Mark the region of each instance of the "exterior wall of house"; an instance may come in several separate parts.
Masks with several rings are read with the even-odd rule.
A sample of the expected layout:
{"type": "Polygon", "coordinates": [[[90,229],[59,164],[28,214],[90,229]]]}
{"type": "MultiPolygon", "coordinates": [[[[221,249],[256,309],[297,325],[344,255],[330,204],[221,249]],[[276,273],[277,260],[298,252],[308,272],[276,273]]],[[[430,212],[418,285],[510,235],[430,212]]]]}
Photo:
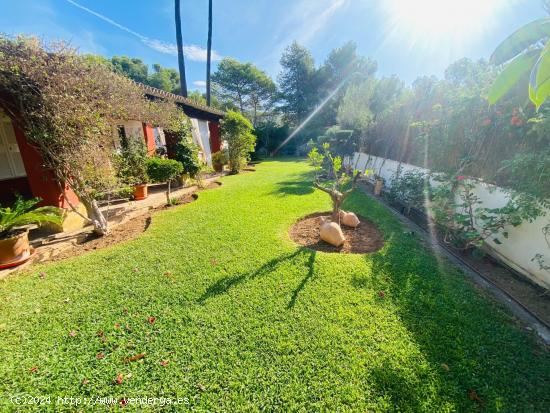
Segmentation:
{"type": "Polygon", "coordinates": [[[142,123],[143,136],[144,136],[145,141],[147,149],[147,153],[151,156],[155,154],[156,150],[155,138],[154,129],[151,125],[144,123],[142,123]]]}
{"type": "Polygon", "coordinates": [[[221,147],[220,127],[219,122],[209,121],[208,126],[210,134],[210,144],[212,153],[218,152],[221,148],[221,147]]]}
{"type": "MultiPolygon", "coordinates": [[[[503,239],[501,244],[496,243],[491,238],[486,240],[486,249],[489,254],[505,263],[534,282],[545,288],[550,289],[550,272],[541,268],[533,258],[535,254],[542,254],[546,264],[550,262],[550,249],[542,229],[550,220],[550,210],[543,216],[538,218],[532,222],[524,222],[517,227],[505,228],[509,235],[507,239],[503,239]]],[[[369,169],[380,176],[384,178],[385,186],[389,186],[396,170],[401,167],[403,172],[412,171],[420,171],[427,172],[428,170],[420,167],[374,156],[363,153],[355,153],[354,157],[348,163],[353,167],[362,171],[369,169]]],[[[473,191],[482,203],[482,207],[493,208],[503,207],[507,203],[509,196],[502,188],[482,182],[477,182],[473,191]]],[[[438,186],[437,182],[432,180],[431,185],[438,186]]]]}
{"type": "MultiPolygon", "coordinates": [[[[9,132],[13,134],[18,151],[18,159],[22,164],[25,176],[21,176],[10,179],[5,179],[0,181],[0,202],[4,204],[11,204],[15,199],[16,193],[26,198],[34,197],[38,197],[42,199],[41,204],[55,206],[67,209],[64,222],[62,228],[54,228],[57,230],[71,231],[82,227],[84,223],[84,219],[68,209],[69,205],[63,194],[63,193],[56,180],[53,172],[44,168],[42,158],[38,151],[32,146],[28,142],[23,131],[9,119],[9,127],[12,128],[9,132]]],[[[65,187],[66,195],[70,202],[85,215],[86,213],[85,209],[71,189],[65,187]]]]}

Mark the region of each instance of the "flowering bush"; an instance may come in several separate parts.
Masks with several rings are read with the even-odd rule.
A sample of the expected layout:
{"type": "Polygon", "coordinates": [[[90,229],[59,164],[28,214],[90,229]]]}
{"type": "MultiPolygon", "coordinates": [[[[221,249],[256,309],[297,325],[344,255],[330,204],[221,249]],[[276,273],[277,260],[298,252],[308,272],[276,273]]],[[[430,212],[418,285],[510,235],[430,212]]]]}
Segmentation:
{"type": "Polygon", "coordinates": [[[68,186],[73,190],[87,209],[88,217],[98,234],[108,233],[107,222],[98,207],[96,200],[97,195],[112,192],[118,185],[117,176],[113,161],[112,132],[112,119],[123,120],[137,119],[169,129],[176,129],[183,121],[184,116],[172,101],[149,101],[139,86],[130,80],[111,71],[106,66],[92,62],[80,56],[64,43],[48,45],[31,38],[11,38],[0,34],[0,85],[1,105],[25,132],[28,140],[41,154],[45,167],[53,171],[61,187],[68,186]]]}

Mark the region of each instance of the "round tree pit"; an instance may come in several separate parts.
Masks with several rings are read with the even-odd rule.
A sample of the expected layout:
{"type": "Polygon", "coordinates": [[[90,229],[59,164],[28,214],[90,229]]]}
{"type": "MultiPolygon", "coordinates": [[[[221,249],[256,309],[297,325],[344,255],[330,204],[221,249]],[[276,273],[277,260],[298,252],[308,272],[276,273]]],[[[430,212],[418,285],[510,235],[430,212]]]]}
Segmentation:
{"type": "Polygon", "coordinates": [[[342,247],[336,247],[331,245],[320,239],[320,227],[323,217],[330,220],[330,212],[324,212],[307,215],[292,226],[289,232],[290,238],[298,244],[317,251],[333,253],[350,253],[361,254],[375,252],[382,248],[384,242],[382,234],[378,228],[370,221],[363,217],[358,215],[361,224],[355,229],[342,225],[341,227],[346,239],[342,247]]]}

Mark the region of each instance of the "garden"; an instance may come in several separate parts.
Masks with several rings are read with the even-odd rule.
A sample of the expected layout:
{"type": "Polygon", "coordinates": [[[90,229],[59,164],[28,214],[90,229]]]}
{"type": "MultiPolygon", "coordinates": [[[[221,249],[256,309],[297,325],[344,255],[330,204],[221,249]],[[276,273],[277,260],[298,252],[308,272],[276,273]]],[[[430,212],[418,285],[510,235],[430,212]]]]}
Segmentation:
{"type": "Polygon", "coordinates": [[[470,271],[499,272],[486,263],[499,246],[517,242],[519,230],[532,223],[543,243],[530,251],[529,264],[547,278],[549,236],[548,211],[548,88],[541,77],[549,64],[539,31],[530,26],[514,34],[495,51],[491,62],[462,60],[450,65],[443,80],[422,77],[408,87],[396,77],[375,78],[376,61],[357,55],[353,42],[334,50],[318,69],[306,48],[294,43],[284,51],[279,89],[263,71],[230,58],[222,59],[213,78],[220,111],[220,150],[201,158],[190,120],[170,93],[148,98],[143,88],[102,60],[77,53],[63,44],[48,46],[34,39],[0,36],[0,104],[38,154],[42,165],[60,190],[65,209],[18,196],[12,205],[0,208],[0,263],[18,264],[31,256],[28,231],[58,229],[71,210],[86,222],[85,241],[42,263],[34,263],[0,280],[0,408],[10,410],[23,399],[29,411],[105,410],[105,404],[90,406],[99,397],[113,408],[133,408],[137,400],[155,395],[179,405],[147,405],[149,410],[246,411],[550,411],[550,362],[547,337],[532,326],[548,322],[548,290],[511,268],[501,281],[481,282],[470,271]],[[160,128],[175,140],[170,150],[150,150],[146,136],[118,133],[118,145],[111,145],[117,124],[137,120],[140,127],[160,128]],[[146,212],[113,228],[109,219],[109,207],[129,200],[146,206],[146,212]],[[530,291],[526,306],[502,292],[512,273],[530,291]],[[533,104],[518,104],[526,91],[533,104]],[[156,207],[144,200],[162,195],[156,207]],[[502,204],[486,202],[497,192],[502,204]],[[442,250],[462,256],[460,263],[442,250]]]}
{"type": "MultiPolygon", "coordinates": [[[[221,187],[202,192],[197,201],[156,213],[148,230],[137,239],[78,257],[32,268],[24,274],[3,281],[0,286],[1,313],[0,390],[4,396],[111,396],[122,405],[127,398],[148,394],[187,398],[191,408],[199,410],[334,410],[343,409],[370,410],[463,411],[483,409],[491,411],[548,411],[549,405],[550,360],[532,332],[527,331],[497,303],[473,286],[457,268],[439,258],[382,206],[357,190],[346,198],[343,207],[373,222],[383,235],[383,248],[371,254],[337,254],[320,252],[294,244],[288,230],[305,215],[332,209],[329,196],[311,186],[317,172],[303,161],[277,160],[259,164],[255,173],[226,176],[221,187]]],[[[28,408],[42,411],[53,407],[35,405],[28,408]]],[[[1,403],[9,409],[9,397],[3,397],[1,403]]]]}

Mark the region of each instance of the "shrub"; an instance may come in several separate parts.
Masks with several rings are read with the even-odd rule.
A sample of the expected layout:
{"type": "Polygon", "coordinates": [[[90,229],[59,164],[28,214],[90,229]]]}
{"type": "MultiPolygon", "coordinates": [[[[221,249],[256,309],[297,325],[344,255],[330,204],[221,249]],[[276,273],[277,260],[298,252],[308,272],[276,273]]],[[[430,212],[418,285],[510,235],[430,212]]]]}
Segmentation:
{"type": "Polygon", "coordinates": [[[65,44],[46,45],[35,39],[18,37],[14,39],[0,34],[0,83],[2,91],[2,106],[23,130],[30,143],[35,146],[41,155],[44,167],[52,171],[61,188],[70,187],[87,209],[88,216],[84,218],[94,226],[95,232],[101,235],[108,233],[108,224],[97,203],[97,196],[110,192],[118,186],[111,147],[113,119],[124,120],[137,119],[169,129],[184,116],[172,101],[148,101],[139,85],[120,75],[114,73],[105,65],[94,63],[79,55],[65,44]]]}
{"type": "Polygon", "coordinates": [[[34,208],[42,199],[36,198],[25,200],[18,196],[12,207],[0,208],[0,239],[9,238],[17,227],[33,224],[40,224],[51,223],[61,225],[62,221],[62,209],[49,206],[34,208]]]}
{"type": "Polygon", "coordinates": [[[225,150],[221,150],[212,154],[212,163],[215,164],[222,165],[226,165],[228,162],[228,158],[227,153],[225,150]]]}
{"type": "Polygon", "coordinates": [[[147,166],[148,157],[147,154],[147,149],[144,140],[140,137],[134,137],[130,136],[122,139],[121,144],[122,149],[120,155],[116,156],[117,176],[122,183],[133,186],[148,183],[147,166]]]}
{"type": "Polygon", "coordinates": [[[167,204],[171,203],[170,195],[171,185],[171,181],[183,173],[183,167],[181,163],[175,160],[154,157],[147,160],[147,175],[155,182],[160,183],[167,182],[167,190],[166,194],[167,198],[167,204]]]}
{"type": "Polygon", "coordinates": [[[175,159],[183,166],[183,173],[189,175],[189,177],[194,178],[199,173],[201,168],[201,164],[198,156],[199,150],[199,146],[193,143],[188,135],[181,133],[180,135],[180,139],[177,144],[176,147],[175,159]]]}
{"type": "Polygon", "coordinates": [[[427,174],[421,171],[408,171],[401,174],[402,168],[399,168],[392,179],[390,185],[389,198],[393,201],[399,201],[406,205],[406,214],[408,215],[412,207],[423,209],[426,197],[429,196],[430,190],[430,182],[427,174]]]}
{"type": "Polygon", "coordinates": [[[228,145],[228,160],[231,173],[238,173],[249,160],[250,153],[254,150],[256,138],[252,132],[253,128],[251,122],[238,112],[232,111],[228,111],[225,117],[221,123],[221,134],[223,139],[227,141],[228,145]]]}

